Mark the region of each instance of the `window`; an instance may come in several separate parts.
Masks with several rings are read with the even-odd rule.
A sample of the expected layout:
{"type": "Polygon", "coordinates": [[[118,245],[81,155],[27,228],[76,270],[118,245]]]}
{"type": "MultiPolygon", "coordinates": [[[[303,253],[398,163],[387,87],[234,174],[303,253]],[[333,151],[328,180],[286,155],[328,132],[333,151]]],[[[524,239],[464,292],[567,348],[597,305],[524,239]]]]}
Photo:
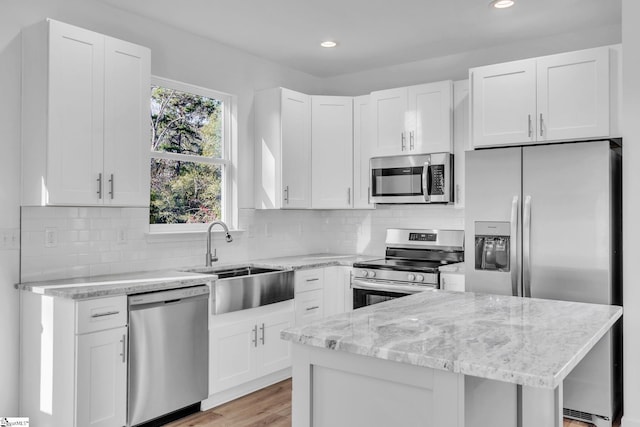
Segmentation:
{"type": "Polygon", "coordinates": [[[151,231],[168,231],[202,229],[204,224],[216,220],[231,221],[230,179],[231,167],[231,134],[230,130],[231,96],[199,87],[160,78],[153,78],[151,90],[151,160],[150,219],[151,231]]]}

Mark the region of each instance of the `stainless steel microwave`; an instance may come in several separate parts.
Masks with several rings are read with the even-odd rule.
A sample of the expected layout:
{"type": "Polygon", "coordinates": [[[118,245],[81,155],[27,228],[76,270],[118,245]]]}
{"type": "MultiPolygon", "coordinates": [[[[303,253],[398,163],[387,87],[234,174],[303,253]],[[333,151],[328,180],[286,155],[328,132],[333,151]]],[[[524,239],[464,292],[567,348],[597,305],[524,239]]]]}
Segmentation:
{"type": "Polygon", "coordinates": [[[449,153],[434,153],[430,154],[393,156],[371,158],[370,163],[371,191],[371,202],[388,204],[395,203],[407,204],[424,203],[449,203],[453,201],[453,155],[449,153]]]}

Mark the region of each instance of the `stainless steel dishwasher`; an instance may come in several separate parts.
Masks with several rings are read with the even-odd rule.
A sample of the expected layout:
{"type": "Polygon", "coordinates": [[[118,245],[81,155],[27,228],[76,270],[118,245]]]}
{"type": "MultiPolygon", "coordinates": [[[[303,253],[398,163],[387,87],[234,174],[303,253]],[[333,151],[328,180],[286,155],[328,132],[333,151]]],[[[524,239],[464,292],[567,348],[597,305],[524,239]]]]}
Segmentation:
{"type": "Polygon", "coordinates": [[[149,421],[200,402],[208,397],[208,306],[209,288],[205,285],[129,296],[129,364],[128,387],[128,426],[134,426],[149,421]]]}

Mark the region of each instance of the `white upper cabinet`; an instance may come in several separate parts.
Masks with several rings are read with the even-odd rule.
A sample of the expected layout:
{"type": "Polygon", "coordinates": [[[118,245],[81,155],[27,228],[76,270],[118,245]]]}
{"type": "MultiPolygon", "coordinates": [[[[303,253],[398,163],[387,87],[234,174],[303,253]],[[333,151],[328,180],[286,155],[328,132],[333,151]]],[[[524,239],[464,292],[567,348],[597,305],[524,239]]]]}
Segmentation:
{"type": "Polygon", "coordinates": [[[311,96],[282,88],[274,88],[257,92],[254,99],[255,115],[255,208],[260,209],[302,209],[311,207],[311,96]]]}
{"type": "Polygon", "coordinates": [[[150,76],[149,49],[113,38],[107,37],[105,41],[105,113],[104,154],[105,203],[119,205],[131,205],[148,204],[149,198],[150,161],[149,157],[150,145],[149,122],[150,76]]]}
{"type": "Polygon", "coordinates": [[[610,136],[610,70],[609,47],[598,48],[470,69],[470,74],[472,97],[471,105],[472,130],[473,147],[517,144],[604,137],[610,136]]]}
{"type": "Polygon", "coordinates": [[[439,82],[408,87],[372,92],[370,96],[371,122],[373,149],[373,155],[378,156],[452,151],[452,112],[453,94],[451,81],[439,82]]]}
{"type": "Polygon", "coordinates": [[[100,205],[147,206],[149,202],[149,135],[149,107],[150,53],[148,49],[56,21],[48,20],[23,31],[23,205],[100,205]]]}
{"type": "Polygon", "coordinates": [[[537,135],[538,141],[558,140],[610,136],[610,120],[609,109],[610,105],[609,48],[606,47],[544,57],[537,60],[537,82],[538,118],[537,135]]]}
{"type": "Polygon", "coordinates": [[[370,114],[370,95],[366,95],[353,98],[354,115],[353,116],[353,155],[354,159],[353,168],[353,178],[354,182],[353,193],[353,207],[357,209],[373,209],[375,205],[370,202],[370,183],[369,179],[370,169],[370,161],[372,149],[371,127],[370,114]]]}
{"type": "Polygon", "coordinates": [[[535,141],[534,126],[536,118],[536,75],[535,60],[524,60],[478,68],[471,70],[472,100],[473,140],[474,146],[499,145],[535,141]]]}
{"type": "Polygon", "coordinates": [[[353,206],[353,98],[349,97],[325,96],[312,96],[312,134],[311,138],[312,152],[311,156],[312,162],[312,208],[321,209],[345,209],[353,206]]]}

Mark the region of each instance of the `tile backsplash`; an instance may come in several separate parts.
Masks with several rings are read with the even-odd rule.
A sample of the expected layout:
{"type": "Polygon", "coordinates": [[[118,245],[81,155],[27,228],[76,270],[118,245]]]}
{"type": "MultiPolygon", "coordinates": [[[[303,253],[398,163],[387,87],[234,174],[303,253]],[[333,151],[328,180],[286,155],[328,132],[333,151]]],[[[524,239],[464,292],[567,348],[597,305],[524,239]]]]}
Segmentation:
{"type": "MultiPolygon", "coordinates": [[[[206,233],[153,234],[148,233],[148,208],[53,207],[23,207],[21,213],[21,281],[25,282],[175,268],[203,265],[206,251],[206,233]]],[[[307,210],[267,210],[239,209],[239,231],[233,232],[234,242],[226,243],[221,233],[214,233],[213,243],[221,262],[239,262],[254,259],[324,252],[384,255],[385,228],[464,228],[464,211],[450,206],[380,206],[375,210],[349,210],[329,211],[307,210]]]]}

